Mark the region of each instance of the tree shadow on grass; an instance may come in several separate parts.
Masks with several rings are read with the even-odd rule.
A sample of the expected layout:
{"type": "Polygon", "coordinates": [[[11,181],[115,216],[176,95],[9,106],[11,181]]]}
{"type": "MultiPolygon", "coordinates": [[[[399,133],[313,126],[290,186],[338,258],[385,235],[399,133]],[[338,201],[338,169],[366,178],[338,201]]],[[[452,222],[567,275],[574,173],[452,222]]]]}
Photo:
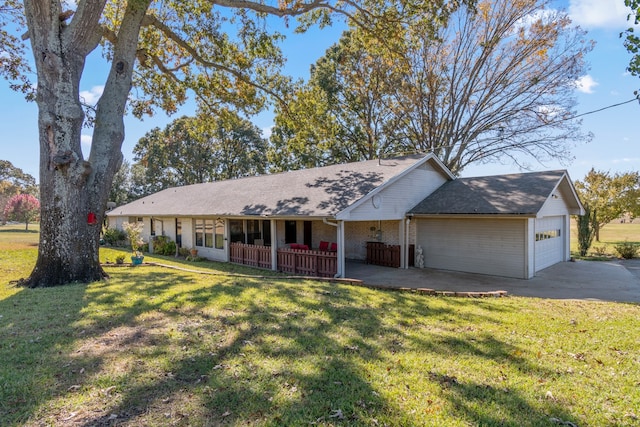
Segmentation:
{"type": "MultiPolygon", "coordinates": [[[[6,413],[9,426],[37,416],[42,423],[90,426],[111,425],[326,425],[429,425],[428,417],[411,411],[403,397],[387,391],[378,377],[385,376],[388,383],[407,382],[407,390],[423,386],[443,400],[461,423],[485,425],[533,425],[530,421],[548,420],[548,416],[515,390],[505,399],[493,385],[459,379],[447,385],[448,374],[416,362],[400,362],[416,355],[465,355],[511,365],[516,369],[536,372],[518,348],[484,334],[473,341],[443,336],[429,328],[456,318],[456,304],[406,293],[346,287],[329,283],[305,282],[296,283],[233,277],[204,277],[154,267],[114,271],[112,281],[76,287],[64,311],[49,307],[52,316],[62,316],[57,336],[50,336],[47,345],[41,348],[41,361],[51,358],[46,368],[49,379],[49,402],[30,402],[30,388],[42,385],[38,369],[25,374],[21,413],[6,413]],[[413,374],[423,377],[419,384],[410,383],[413,374]]],[[[0,311],[13,303],[22,308],[37,290],[26,290],[0,303],[0,311]]],[[[471,324],[492,317],[485,310],[457,321],[471,324]]],[[[15,359],[10,371],[25,366],[15,359]]],[[[559,418],[573,419],[559,410],[559,418]]]]}
{"type": "Polygon", "coordinates": [[[65,392],[70,385],[68,380],[74,368],[65,365],[68,360],[65,352],[77,338],[71,325],[81,317],[80,312],[86,304],[85,297],[85,285],[74,285],[57,288],[24,289],[17,293],[0,301],[0,392],[0,425],[17,425],[26,420],[42,404],[48,399],[65,392]]]}

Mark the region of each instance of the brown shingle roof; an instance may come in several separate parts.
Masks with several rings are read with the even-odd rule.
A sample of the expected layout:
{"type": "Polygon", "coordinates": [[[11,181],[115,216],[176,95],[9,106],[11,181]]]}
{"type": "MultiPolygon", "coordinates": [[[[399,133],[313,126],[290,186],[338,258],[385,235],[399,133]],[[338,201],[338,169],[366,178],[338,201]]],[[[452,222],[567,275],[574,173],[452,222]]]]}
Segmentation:
{"type": "Polygon", "coordinates": [[[533,215],[539,212],[545,202],[564,175],[566,171],[548,171],[527,173],[455,179],[446,183],[412,209],[409,213],[430,215],[445,214],[497,214],[520,215],[533,215]]]}
{"type": "Polygon", "coordinates": [[[255,216],[316,216],[320,217],[333,216],[392,178],[424,158],[422,154],[391,159],[375,160],[345,164],[273,174],[171,188],[159,192],[114,209],[107,214],[111,216],[201,216],[205,215],[236,216],[244,215],[255,216]]]}

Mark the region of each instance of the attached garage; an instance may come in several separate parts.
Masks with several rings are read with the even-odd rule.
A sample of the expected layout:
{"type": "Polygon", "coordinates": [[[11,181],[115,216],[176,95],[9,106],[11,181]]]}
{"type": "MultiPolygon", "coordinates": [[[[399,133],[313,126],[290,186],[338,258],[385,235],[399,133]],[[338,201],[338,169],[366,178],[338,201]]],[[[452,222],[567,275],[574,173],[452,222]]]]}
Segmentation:
{"type": "Polygon", "coordinates": [[[528,279],[534,276],[536,272],[560,262],[569,260],[569,215],[583,213],[583,208],[565,171],[553,171],[472,178],[461,178],[446,183],[410,211],[408,215],[416,224],[416,248],[422,249],[425,267],[528,279]]]}
{"type": "Polygon", "coordinates": [[[527,221],[523,219],[505,220],[490,218],[430,218],[418,220],[416,239],[423,251],[425,267],[512,277],[523,277],[525,273],[522,261],[526,255],[526,249],[525,242],[527,221]]]}

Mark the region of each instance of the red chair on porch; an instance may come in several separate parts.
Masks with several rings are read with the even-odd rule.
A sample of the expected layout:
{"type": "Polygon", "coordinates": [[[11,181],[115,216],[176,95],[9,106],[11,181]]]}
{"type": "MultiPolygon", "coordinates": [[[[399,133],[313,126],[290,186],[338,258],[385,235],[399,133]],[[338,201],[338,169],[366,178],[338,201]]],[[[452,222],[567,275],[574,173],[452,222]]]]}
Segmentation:
{"type": "Polygon", "coordinates": [[[333,242],[332,242],[329,249],[330,252],[337,252],[337,243],[333,242]]]}
{"type": "Polygon", "coordinates": [[[329,242],[325,241],[320,241],[319,247],[319,251],[323,251],[325,252],[329,250],[329,242]]]}

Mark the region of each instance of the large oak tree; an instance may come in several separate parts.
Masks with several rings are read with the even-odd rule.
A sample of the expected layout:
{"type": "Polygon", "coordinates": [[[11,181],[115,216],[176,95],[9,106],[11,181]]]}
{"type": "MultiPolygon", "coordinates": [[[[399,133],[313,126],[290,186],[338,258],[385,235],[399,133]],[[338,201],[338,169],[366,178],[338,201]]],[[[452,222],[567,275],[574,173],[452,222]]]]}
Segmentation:
{"type": "MultiPolygon", "coordinates": [[[[0,5],[1,23],[26,21],[28,43],[33,56],[37,80],[36,100],[39,113],[41,232],[36,266],[24,284],[28,286],[53,286],[77,281],[88,282],[104,278],[105,274],[99,263],[99,235],[112,181],[122,162],[121,148],[125,133],[123,118],[128,109],[139,116],[159,108],[171,113],[176,112],[189,93],[193,93],[203,108],[210,113],[228,105],[252,113],[264,107],[267,93],[276,95],[287,81],[276,73],[284,60],[275,42],[281,37],[269,31],[265,21],[269,16],[282,17],[301,16],[311,12],[311,20],[327,20],[326,11],[347,13],[357,5],[351,1],[308,0],[283,0],[273,4],[247,0],[154,1],[150,0],[81,0],[69,3],[53,0],[26,0],[22,3],[4,0],[0,5]],[[88,55],[101,46],[109,66],[103,92],[96,105],[84,106],[80,94],[80,84],[88,55]],[[81,148],[81,131],[88,122],[94,127],[90,153],[84,157],[81,148]],[[88,221],[94,215],[98,221],[88,221]]],[[[17,88],[27,90],[31,87],[25,77],[24,47],[17,38],[7,38],[4,32],[0,34],[3,52],[0,72],[17,88]]]]}

